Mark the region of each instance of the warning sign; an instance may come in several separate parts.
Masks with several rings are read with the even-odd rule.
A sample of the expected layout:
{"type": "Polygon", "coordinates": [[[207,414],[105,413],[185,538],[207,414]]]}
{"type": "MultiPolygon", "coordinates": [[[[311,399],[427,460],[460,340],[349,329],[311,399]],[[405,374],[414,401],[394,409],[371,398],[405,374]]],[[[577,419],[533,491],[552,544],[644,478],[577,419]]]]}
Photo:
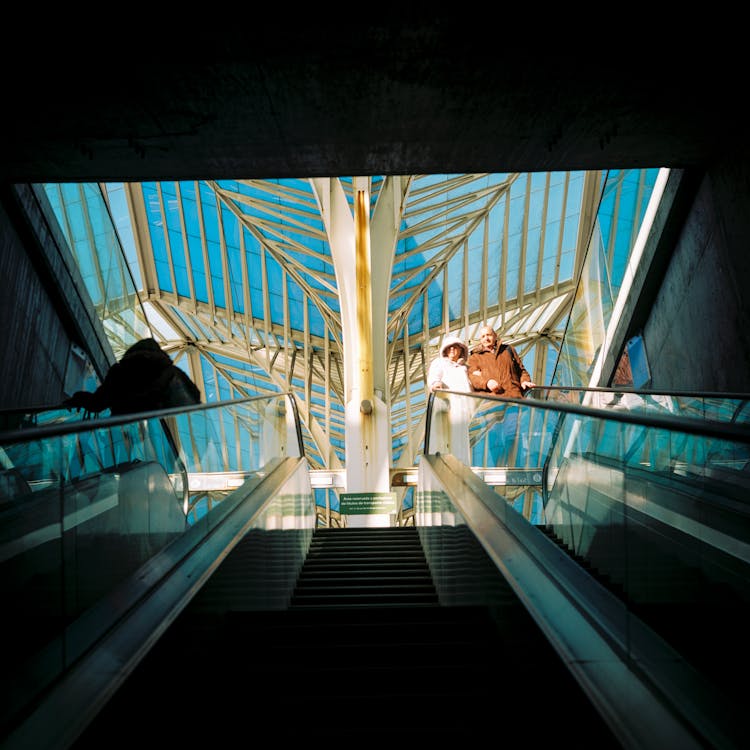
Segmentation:
{"type": "Polygon", "coordinates": [[[369,493],[341,493],[340,498],[340,513],[345,514],[353,515],[360,514],[373,514],[396,513],[396,492],[371,492],[369,493]]]}

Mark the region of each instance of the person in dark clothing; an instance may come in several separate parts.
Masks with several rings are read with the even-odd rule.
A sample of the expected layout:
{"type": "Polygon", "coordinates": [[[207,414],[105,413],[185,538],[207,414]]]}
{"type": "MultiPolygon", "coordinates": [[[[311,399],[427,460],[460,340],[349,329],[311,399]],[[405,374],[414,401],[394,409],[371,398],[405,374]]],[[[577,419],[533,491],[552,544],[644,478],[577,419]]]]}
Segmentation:
{"type": "Polygon", "coordinates": [[[200,390],[184,372],[174,364],[169,356],[153,338],[144,338],[131,346],[117,363],[111,367],[102,383],[94,392],[78,391],[63,403],[69,408],[82,409],[89,412],[98,413],[108,408],[113,416],[201,403],[200,390]]]}

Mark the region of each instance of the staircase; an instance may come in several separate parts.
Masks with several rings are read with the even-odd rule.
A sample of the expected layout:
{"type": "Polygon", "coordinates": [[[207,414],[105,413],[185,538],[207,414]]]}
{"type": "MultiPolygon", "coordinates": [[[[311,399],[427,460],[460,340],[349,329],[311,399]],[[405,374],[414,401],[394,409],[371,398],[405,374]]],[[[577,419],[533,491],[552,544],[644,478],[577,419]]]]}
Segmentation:
{"type": "Polygon", "coordinates": [[[355,608],[362,607],[438,605],[438,597],[422,547],[415,527],[392,527],[388,528],[375,528],[317,529],[291,601],[291,609],[304,608],[338,607],[355,608]]]}
{"type": "Polygon", "coordinates": [[[420,742],[504,742],[524,734],[526,743],[574,742],[579,749],[620,747],[503,579],[498,575],[499,585],[506,587],[502,606],[441,606],[415,527],[316,529],[288,609],[269,611],[245,610],[235,595],[233,607],[222,609],[217,600],[226,599],[227,581],[241,587],[232,558],[242,554],[240,543],[78,741],[76,749],[149,742],[178,748],[289,740],[324,742],[328,745],[420,742]]]}

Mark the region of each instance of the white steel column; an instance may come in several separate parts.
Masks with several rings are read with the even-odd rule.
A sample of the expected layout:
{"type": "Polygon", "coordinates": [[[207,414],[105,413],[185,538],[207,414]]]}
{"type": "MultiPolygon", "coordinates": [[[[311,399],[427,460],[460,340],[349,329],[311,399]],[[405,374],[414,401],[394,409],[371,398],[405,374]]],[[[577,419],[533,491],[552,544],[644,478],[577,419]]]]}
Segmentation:
{"type": "MultiPolygon", "coordinates": [[[[352,493],[389,492],[391,444],[390,414],[385,399],[385,344],[388,283],[383,284],[382,273],[372,274],[369,178],[355,178],[353,184],[353,204],[351,209],[339,180],[317,179],[313,181],[326,223],[340,298],[346,404],[346,491],[352,493]]],[[[392,525],[392,514],[372,514],[368,515],[348,515],[348,526],[375,526],[392,525]]],[[[377,267],[390,266],[390,259],[379,259],[377,267]]]]}

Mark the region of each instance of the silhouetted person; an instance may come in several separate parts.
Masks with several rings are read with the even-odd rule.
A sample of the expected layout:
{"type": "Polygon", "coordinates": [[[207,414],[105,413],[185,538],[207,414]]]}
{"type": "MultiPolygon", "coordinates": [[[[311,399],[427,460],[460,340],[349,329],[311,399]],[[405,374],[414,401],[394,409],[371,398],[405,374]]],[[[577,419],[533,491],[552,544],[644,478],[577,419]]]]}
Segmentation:
{"type": "Polygon", "coordinates": [[[150,411],[179,406],[197,404],[201,402],[200,390],[184,372],[174,364],[169,356],[153,338],[145,338],[135,343],[125,352],[120,361],[112,365],[103,382],[95,392],[78,391],[64,402],[65,406],[97,413],[109,408],[112,415],[118,415],[150,411]]]}

